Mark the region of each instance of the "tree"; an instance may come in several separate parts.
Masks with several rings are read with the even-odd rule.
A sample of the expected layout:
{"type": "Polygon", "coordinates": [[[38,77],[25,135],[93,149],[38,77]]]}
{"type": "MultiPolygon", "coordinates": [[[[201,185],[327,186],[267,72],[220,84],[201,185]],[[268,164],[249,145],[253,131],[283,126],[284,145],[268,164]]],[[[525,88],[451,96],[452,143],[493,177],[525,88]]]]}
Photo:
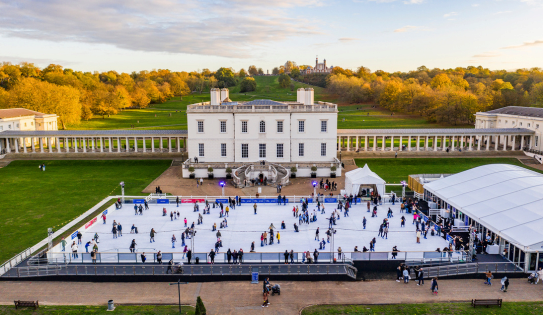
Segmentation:
{"type": "Polygon", "coordinates": [[[250,77],[245,77],[240,84],[240,92],[246,92],[255,91],[256,89],[257,84],[254,78],[250,77]]]}
{"type": "Polygon", "coordinates": [[[301,73],[299,69],[297,68],[293,68],[295,69],[292,69],[290,73],[291,77],[295,78],[296,80],[300,75],[301,73]]]}
{"type": "Polygon", "coordinates": [[[274,67],[272,71],[273,76],[274,75],[278,75],[280,72],[280,71],[278,67],[274,67]]]}
{"type": "Polygon", "coordinates": [[[532,86],[532,88],[530,94],[530,98],[533,105],[538,106],[543,106],[543,81],[532,86]]]}
{"type": "Polygon", "coordinates": [[[242,68],[239,73],[239,77],[241,78],[245,78],[247,76],[247,72],[242,68]]]}
{"type": "Polygon", "coordinates": [[[228,68],[220,67],[215,74],[215,78],[220,82],[223,82],[224,87],[228,87],[235,86],[237,82],[236,81],[235,75],[232,69],[228,68]]]}
{"type": "Polygon", "coordinates": [[[286,74],[284,73],[280,75],[278,79],[280,87],[285,88],[286,88],[290,85],[291,81],[290,77],[286,74]]]}
{"type": "Polygon", "coordinates": [[[200,296],[197,297],[197,298],[195,310],[195,315],[206,315],[206,309],[200,296]]]}
{"type": "Polygon", "coordinates": [[[132,93],[131,94],[132,104],[137,107],[140,108],[145,108],[149,105],[151,100],[150,99],[147,95],[147,93],[144,89],[140,87],[136,87],[132,93]]]}
{"type": "Polygon", "coordinates": [[[437,89],[442,89],[448,87],[452,85],[452,82],[450,78],[444,73],[443,73],[436,75],[432,80],[430,85],[431,85],[432,88],[437,89]]]}
{"type": "Polygon", "coordinates": [[[259,75],[258,70],[255,65],[251,65],[250,67],[249,65],[248,71],[249,75],[254,76],[259,75]]]}
{"type": "Polygon", "coordinates": [[[262,68],[258,68],[258,74],[260,75],[264,75],[264,72],[262,68]]]}

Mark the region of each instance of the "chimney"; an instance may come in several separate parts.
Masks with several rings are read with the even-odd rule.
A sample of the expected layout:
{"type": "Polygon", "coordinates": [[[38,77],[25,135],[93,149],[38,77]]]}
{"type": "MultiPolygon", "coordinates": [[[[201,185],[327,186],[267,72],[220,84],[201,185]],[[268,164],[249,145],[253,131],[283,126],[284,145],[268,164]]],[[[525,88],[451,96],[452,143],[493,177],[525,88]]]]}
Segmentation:
{"type": "Polygon", "coordinates": [[[318,56],[316,59],[315,69],[317,69],[318,61],[318,56]]]}
{"type": "Polygon", "coordinates": [[[297,91],[297,102],[300,103],[305,104],[305,100],[304,102],[305,96],[304,98],[305,94],[305,89],[303,88],[299,88],[297,91]]]}
{"type": "Polygon", "coordinates": [[[324,59],[324,69],[326,69],[326,59],[324,59]]]}

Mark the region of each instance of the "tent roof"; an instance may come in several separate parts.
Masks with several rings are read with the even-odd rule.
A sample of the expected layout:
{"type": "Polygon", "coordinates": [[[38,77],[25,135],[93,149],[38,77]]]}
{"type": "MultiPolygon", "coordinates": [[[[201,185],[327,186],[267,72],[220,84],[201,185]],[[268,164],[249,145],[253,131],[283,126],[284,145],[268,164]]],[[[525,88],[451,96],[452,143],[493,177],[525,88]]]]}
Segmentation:
{"type": "Polygon", "coordinates": [[[424,189],[434,194],[452,206],[513,243],[531,250],[541,250],[541,248],[535,248],[534,245],[543,242],[543,195],[543,175],[519,166],[503,164],[491,164],[478,167],[425,184],[424,189]]]}
{"type": "Polygon", "coordinates": [[[370,170],[367,164],[362,168],[358,168],[349,172],[345,173],[346,178],[349,178],[353,184],[374,184],[376,183],[383,184],[386,182],[381,178],[377,174],[370,170]]]}

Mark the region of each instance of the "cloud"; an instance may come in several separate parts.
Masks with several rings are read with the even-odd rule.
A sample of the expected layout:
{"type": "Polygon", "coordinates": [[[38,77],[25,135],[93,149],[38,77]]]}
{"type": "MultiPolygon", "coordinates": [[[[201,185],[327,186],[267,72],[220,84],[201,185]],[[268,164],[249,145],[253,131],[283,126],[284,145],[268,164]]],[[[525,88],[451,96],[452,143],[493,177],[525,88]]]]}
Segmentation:
{"type": "Polygon", "coordinates": [[[543,40],[535,40],[537,41],[529,42],[524,42],[523,44],[519,45],[502,47],[501,49],[513,49],[529,47],[540,45],[542,45],[543,44],[543,40]]]}
{"type": "Polygon", "coordinates": [[[453,16],[457,16],[459,14],[456,12],[452,12],[444,14],[443,18],[444,16],[445,18],[453,16]]]}
{"type": "Polygon", "coordinates": [[[484,52],[486,53],[478,54],[471,57],[473,58],[490,58],[500,56],[501,54],[494,52],[484,52]]]}
{"type": "Polygon", "coordinates": [[[472,7],[476,7],[480,6],[480,4],[472,4],[472,7]]]}
{"type": "Polygon", "coordinates": [[[405,4],[421,4],[426,0],[407,0],[402,2],[405,4]]]}
{"type": "Polygon", "coordinates": [[[79,62],[67,61],[69,60],[55,59],[32,58],[15,56],[0,56],[0,62],[10,62],[13,64],[19,64],[25,62],[32,63],[36,65],[45,67],[51,64],[60,64],[64,66],[71,66],[75,65],[80,64],[79,62]]]}
{"type": "Polygon", "coordinates": [[[347,42],[361,40],[358,38],[349,38],[345,37],[343,38],[339,38],[339,41],[342,42],[347,42]]]}
{"type": "Polygon", "coordinates": [[[527,3],[529,5],[538,5],[543,6],[543,0],[518,0],[523,3],[527,3]]]}
{"type": "Polygon", "coordinates": [[[411,31],[419,28],[418,26],[414,26],[408,25],[406,26],[405,26],[401,28],[394,30],[394,32],[399,33],[401,33],[411,31]]]}
{"type": "Polygon", "coordinates": [[[126,50],[208,55],[243,58],[250,57],[254,52],[254,47],[278,43],[289,38],[306,37],[322,33],[314,22],[299,18],[290,18],[287,13],[288,8],[319,6],[324,3],[320,0],[277,0],[266,2],[259,0],[153,0],[145,2],[126,0],[115,0],[73,1],[68,4],[62,0],[20,0],[16,1],[0,2],[0,33],[4,36],[55,41],[81,42],[95,44],[107,44],[126,50]]]}
{"type": "Polygon", "coordinates": [[[511,13],[514,11],[498,11],[500,12],[495,12],[494,15],[506,14],[507,13],[511,13]]]}
{"type": "MultiPolygon", "coordinates": [[[[368,2],[385,3],[389,3],[397,1],[398,0],[353,0],[353,2],[361,3],[362,2],[368,2]]],[[[403,3],[406,4],[421,4],[425,2],[427,0],[404,0],[403,3]]]]}

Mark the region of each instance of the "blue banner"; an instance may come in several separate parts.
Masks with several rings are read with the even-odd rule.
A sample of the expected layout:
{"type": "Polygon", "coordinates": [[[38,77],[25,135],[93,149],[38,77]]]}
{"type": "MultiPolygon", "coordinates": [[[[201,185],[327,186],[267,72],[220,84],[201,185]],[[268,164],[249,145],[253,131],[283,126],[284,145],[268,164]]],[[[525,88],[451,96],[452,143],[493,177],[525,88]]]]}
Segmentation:
{"type": "Polygon", "coordinates": [[[76,231],[71,235],[71,239],[73,239],[77,237],[78,231],[76,231]]]}
{"type": "Polygon", "coordinates": [[[338,199],[337,201],[337,198],[325,198],[324,201],[326,203],[337,203],[338,199]]]}
{"type": "Polygon", "coordinates": [[[228,203],[228,199],[217,199],[215,201],[218,203],[222,203],[220,202],[224,203],[228,203]]]}
{"type": "Polygon", "coordinates": [[[171,203],[169,201],[169,199],[157,199],[157,204],[167,204],[171,203]]]}
{"type": "Polygon", "coordinates": [[[259,273],[257,272],[252,272],[251,275],[251,283],[254,284],[258,284],[259,273]]]}
{"type": "MultiPolygon", "coordinates": [[[[265,199],[248,199],[246,198],[241,200],[241,203],[273,203],[277,204],[278,199],[274,198],[274,199],[269,198],[265,199]]],[[[288,202],[288,198],[286,201],[288,202]]],[[[282,203],[282,198],[281,201],[282,203]]]]}
{"type": "Polygon", "coordinates": [[[108,213],[108,210],[107,209],[102,213],[105,215],[109,214],[108,213]]]}
{"type": "Polygon", "coordinates": [[[144,204],[145,200],[143,199],[133,199],[133,203],[136,204],[144,204]]]}

